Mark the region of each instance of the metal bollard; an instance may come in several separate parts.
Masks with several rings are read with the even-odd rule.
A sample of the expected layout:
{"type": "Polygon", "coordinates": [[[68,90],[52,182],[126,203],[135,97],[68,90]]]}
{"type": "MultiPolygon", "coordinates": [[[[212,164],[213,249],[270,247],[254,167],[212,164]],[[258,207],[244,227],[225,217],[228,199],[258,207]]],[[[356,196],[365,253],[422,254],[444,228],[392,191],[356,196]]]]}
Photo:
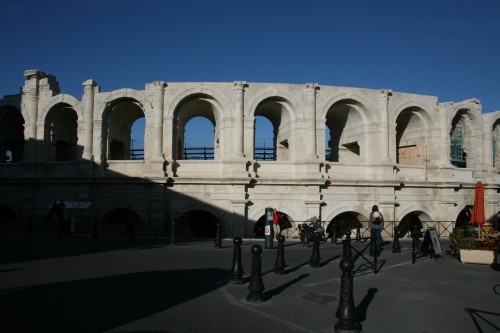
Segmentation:
{"type": "Polygon", "coordinates": [[[342,241],[343,245],[343,257],[352,257],[352,252],[350,244],[351,240],[350,236],[351,232],[349,229],[346,233],[346,239],[342,241]]]}
{"type": "Polygon", "coordinates": [[[258,245],[253,245],[251,249],[251,253],[253,254],[252,260],[252,264],[251,279],[249,284],[248,289],[250,293],[246,297],[247,301],[255,303],[259,303],[264,301],[264,297],[263,292],[265,289],[262,279],[261,266],[261,258],[260,256],[262,252],[262,247],[258,245]]]}
{"type": "Polygon", "coordinates": [[[394,237],[392,249],[392,253],[401,253],[401,247],[399,241],[399,227],[397,226],[395,227],[394,228],[394,237]]]}
{"type": "Polygon", "coordinates": [[[239,237],[237,237],[233,239],[234,248],[233,255],[233,260],[230,275],[230,280],[231,284],[242,284],[243,282],[243,273],[244,273],[242,264],[241,259],[241,249],[242,239],[239,237]]]}
{"type": "Polygon", "coordinates": [[[354,262],[352,258],[344,257],[340,262],[340,267],[342,271],[339,304],[336,314],[338,321],[334,327],[334,332],[350,332],[359,332],[359,328],[356,319],[356,311],[354,303],[353,290],[353,278],[352,271],[354,267],[354,262]]]}
{"type": "Polygon", "coordinates": [[[277,255],[275,263],[273,272],[276,274],[285,274],[285,269],[286,265],[284,255],[284,246],[285,238],[282,234],[277,237],[278,242],[278,246],[277,255]]]}
{"type": "Polygon", "coordinates": [[[332,222],[331,231],[331,243],[334,245],[338,244],[337,243],[336,226],[336,223],[334,222],[332,222]]]}
{"type": "Polygon", "coordinates": [[[370,251],[370,255],[375,255],[377,251],[376,248],[376,231],[375,229],[371,229],[371,236],[370,251]]]}
{"type": "Polygon", "coordinates": [[[223,247],[221,245],[222,243],[221,237],[220,235],[221,227],[220,222],[217,222],[216,227],[216,232],[215,243],[214,247],[219,248],[219,249],[223,247]]]}
{"type": "Polygon", "coordinates": [[[171,230],[170,245],[176,245],[175,228],[175,221],[176,220],[172,219],[171,230]]]}
{"type": "Polygon", "coordinates": [[[309,263],[311,267],[316,268],[321,267],[320,260],[321,260],[319,250],[320,238],[320,234],[317,232],[314,233],[314,238],[313,251],[310,259],[310,263],[309,263]]]}

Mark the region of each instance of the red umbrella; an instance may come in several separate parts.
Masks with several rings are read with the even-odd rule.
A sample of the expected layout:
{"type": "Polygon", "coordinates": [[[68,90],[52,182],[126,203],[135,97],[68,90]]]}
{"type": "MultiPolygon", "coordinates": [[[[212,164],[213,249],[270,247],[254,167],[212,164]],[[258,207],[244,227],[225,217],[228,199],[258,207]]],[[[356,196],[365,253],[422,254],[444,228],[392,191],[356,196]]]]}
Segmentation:
{"type": "Polygon", "coordinates": [[[484,189],[482,184],[479,180],[476,184],[475,192],[474,205],[472,210],[471,219],[470,223],[475,224],[481,226],[485,224],[484,201],[484,189]]]}

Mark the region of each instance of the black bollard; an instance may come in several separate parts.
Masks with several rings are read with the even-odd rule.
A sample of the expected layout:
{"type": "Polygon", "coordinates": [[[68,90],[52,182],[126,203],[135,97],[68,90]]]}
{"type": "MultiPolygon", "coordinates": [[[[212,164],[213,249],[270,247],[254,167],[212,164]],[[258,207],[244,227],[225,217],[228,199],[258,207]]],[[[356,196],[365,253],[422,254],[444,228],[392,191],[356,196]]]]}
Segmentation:
{"type": "Polygon", "coordinates": [[[285,274],[285,269],[286,265],[284,255],[284,246],[285,238],[282,234],[277,237],[278,242],[278,246],[277,255],[275,263],[273,272],[276,274],[285,274]]]}
{"type": "Polygon", "coordinates": [[[359,222],[356,226],[356,243],[357,243],[361,241],[361,225],[359,222]]]}
{"type": "Polygon", "coordinates": [[[395,253],[401,253],[401,247],[399,241],[399,227],[397,226],[395,227],[394,228],[394,234],[393,247],[392,252],[395,253]]]}
{"type": "Polygon", "coordinates": [[[98,240],[98,220],[99,219],[95,218],[93,224],[92,240],[98,240]]]}
{"type": "Polygon", "coordinates": [[[332,222],[331,231],[331,243],[334,245],[338,244],[337,243],[336,226],[336,223],[334,222],[332,222]]]}
{"type": "Polygon", "coordinates": [[[321,260],[319,250],[320,239],[320,235],[317,231],[316,233],[315,231],[314,236],[313,251],[310,259],[310,263],[309,263],[311,267],[316,268],[321,267],[320,260],[321,260]]]}
{"type": "Polygon", "coordinates": [[[220,222],[217,222],[216,227],[216,232],[215,243],[214,247],[219,248],[219,249],[222,248],[222,242],[220,233],[221,229],[221,227],[220,222]]]}
{"type": "Polygon", "coordinates": [[[414,264],[416,263],[416,259],[418,248],[418,227],[414,227],[411,234],[412,238],[412,264],[414,264]]]}
{"type": "Polygon", "coordinates": [[[351,243],[351,239],[350,237],[351,231],[348,230],[346,233],[346,237],[344,241],[343,239],[343,257],[352,257],[352,252],[350,244],[351,243]]]}
{"type": "Polygon", "coordinates": [[[230,280],[231,284],[242,284],[243,282],[243,273],[244,273],[241,260],[241,249],[242,239],[239,237],[235,237],[233,240],[234,247],[233,256],[233,260],[230,275],[230,280]]]}
{"type": "Polygon", "coordinates": [[[248,289],[250,293],[248,294],[246,300],[255,303],[259,303],[264,301],[264,297],[263,292],[265,289],[262,279],[261,266],[261,258],[260,256],[262,252],[262,247],[259,245],[253,245],[251,249],[252,256],[252,266],[251,277],[248,289]]]}
{"type": "Polygon", "coordinates": [[[29,215],[28,219],[26,231],[26,236],[31,236],[32,234],[33,226],[32,217],[30,216],[29,215]]]}
{"type": "Polygon", "coordinates": [[[370,255],[375,255],[377,251],[376,242],[376,231],[375,229],[371,229],[371,237],[370,242],[371,240],[370,247],[370,255]]]}
{"type": "Polygon", "coordinates": [[[352,271],[354,267],[354,261],[348,257],[344,257],[340,262],[340,267],[342,271],[339,304],[336,314],[338,321],[334,327],[334,332],[348,332],[350,333],[359,332],[359,328],[356,319],[356,311],[354,303],[353,290],[353,278],[352,271]]]}
{"type": "Polygon", "coordinates": [[[175,221],[176,220],[172,219],[171,228],[171,234],[170,241],[170,245],[176,245],[175,227],[175,221]]]}

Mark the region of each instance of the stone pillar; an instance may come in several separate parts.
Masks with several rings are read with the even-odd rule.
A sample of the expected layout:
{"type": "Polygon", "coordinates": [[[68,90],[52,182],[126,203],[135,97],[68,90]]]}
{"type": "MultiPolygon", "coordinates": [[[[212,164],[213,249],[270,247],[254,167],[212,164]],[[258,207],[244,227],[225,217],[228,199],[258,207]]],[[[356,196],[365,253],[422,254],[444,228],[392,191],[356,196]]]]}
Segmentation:
{"type": "MultiPolygon", "coordinates": [[[[247,206],[247,200],[231,200],[232,208],[231,230],[232,234],[231,237],[244,237],[245,235],[246,210],[247,206]]],[[[227,233],[224,234],[228,237],[227,233]]]]}
{"type": "Polygon", "coordinates": [[[380,140],[378,153],[381,159],[386,162],[390,161],[389,130],[389,98],[391,95],[391,90],[384,89],[379,92],[379,98],[380,120],[380,140]]]}
{"type": "Polygon", "coordinates": [[[243,124],[244,114],[244,92],[247,85],[246,81],[234,81],[233,87],[235,98],[235,105],[234,138],[234,157],[239,159],[245,157],[244,150],[244,128],[243,124]]]}
{"type": "Polygon", "coordinates": [[[451,144],[450,134],[451,124],[451,119],[449,124],[448,121],[448,116],[449,110],[452,106],[452,103],[444,103],[438,105],[439,111],[439,126],[441,130],[441,146],[440,144],[441,149],[440,153],[441,159],[441,167],[452,167],[450,154],[451,144]]]}
{"type": "Polygon", "coordinates": [[[152,160],[159,161],[163,161],[163,123],[164,101],[164,91],[167,84],[163,81],[153,81],[154,99],[154,126],[153,145],[152,160]]]}
{"type": "Polygon", "coordinates": [[[483,127],[484,147],[485,148],[483,161],[483,169],[486,170],[493,170],[494,159],[495,157],[493,154],[493,144],[492,127],[486,117],[485,119],[483,119],[484,123],[483,127]]]}
{"type": "Polygon", "coordinates": [[[308,124],[307,133],[310,135],[307,138],[307,146],[306,150],[308,159],[318,159],[317,147],[316,126],[316,94],[319,89],[319,84],[315,83],[309,83],[305,85],[306,103],[306,116],[311,120],[308,124]]]}
{"type": "Polygon", "coordinates": [[[43,77],[44,73],[37,70],[27,70],[23,73],[26,79],[25,84],[22,88],[22,100],[21,104],[22,112],[28,115],[28,125],[25,129],[25,136],[26,144],[24,152],[24,161],[30,162],[34,162],[36,157],[36,151],[38,110],[39,88],[39,80],[43,77]]]}
{"type": "Polygon", "coordinates": [[[93,150],[93,124],[94,102],[94,89],[96,86],[96,82],[92,80],[88,80],[83,83],[84,89],[84,93],[83,97],[84,105],[85,128],[84,137],[84,144],[83,159],[92,160],[93,150]]]}

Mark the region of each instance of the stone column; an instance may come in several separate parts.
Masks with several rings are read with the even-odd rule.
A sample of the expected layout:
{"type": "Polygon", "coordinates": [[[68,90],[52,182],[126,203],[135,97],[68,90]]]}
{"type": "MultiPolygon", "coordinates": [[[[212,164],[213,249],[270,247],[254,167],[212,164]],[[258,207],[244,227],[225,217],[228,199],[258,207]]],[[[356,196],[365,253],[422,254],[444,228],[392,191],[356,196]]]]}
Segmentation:
{"type": "Polygon", "coordinates": [[[307,159],[318,159],[317,149],[316,122],[316,94],[319,89],[319,84],[315,83],[309,83],[305,85],[306,103],[306,117],[310,118],[311,122],[308,122],[307,129],[309,136],[307,139],[307,159]]]}
{"type": "Polygon", "coordinates": [[[384,161],[387,162],[391,160],[389,144],[389,98],[391,95],[391,90],[384,89],[379,92],[379,98],[380,120],[380,141],[379,145],[380,149],[378,150],[380,158],[384,161]]]}
{"type": "Polygon", "coordinates": [[[244,92],[247,85],[246,81],[235,81],[233,85],[233,90],[235,97],[235,105],[234,138],[234,156],[239,159],[245,157],[244,150],[244,129],[243,125],[244,113],[244,92]]]}
{"type": "Polygon", "coordinates": [[[28,120],[29,124],[26,128],[25,133],[26,147],[24,151],[24,160],[30,162],[34,162],[36,157],[37,135],[38,107],[39,91],[39,80],[43,77],[44,73],[37,70],[27,70],[23,73],[26,79],[25,84],[22,88],[22,97],[21,108],[23,109],[23,113],[27,114],[29,118],[28,120]]]}
{"type": "Polygon", "coordinates": [[[153,147],[152,160],[159,160],[163,161],[163,123],[164,101],[164,91],[167,84],[163,81],[153,81],[154,99],[154,126],[153,147]]]}
{"type": "Polygon", "coordinates": [[[448,113],[451,113],[452,103],[443,103],[438,105],[439,111],[439,126],[441,130],[441,139],[442,141],[440,146],[441,148],[440,154],[441,158],[441,167],[452,167],[450,153],[451,155],[451,141],[450,134],[451,124],[448,123],[448,113]]]}
{"type": "Polygon", "coordinates": [[[483,169],[486,170],[493,170],[494,159],[495,157],[493,154],[493,142],[492,127],[489,121],[489,118],[484,118],[483,121],[484,122],[483,127],[484,146],[485,148],[483,162],[483,169]]]}
{"type": "MultiPolygon", "coordinates": [[[[231,227],[232,231],[231,237],[245,237],[245,229],[246,215],[247,204],[248,200],[231,200],[232,210],[232,223],[231,227]]],[[[227,237],[227,233],[223,233],[226,235],[227,237]]]]}
{"type": "Polygon", "coordinates": [[[83,97],[84,103],[85,126],[84,139],[84,144],[83,159],[88,160],[92,160],[93,150],[93,124],[94,102],[94,88],[97,85],[95,81],[91,80],[86,80],[88,81],[83,82],[84,89],[84,93],[83,97]]]}

